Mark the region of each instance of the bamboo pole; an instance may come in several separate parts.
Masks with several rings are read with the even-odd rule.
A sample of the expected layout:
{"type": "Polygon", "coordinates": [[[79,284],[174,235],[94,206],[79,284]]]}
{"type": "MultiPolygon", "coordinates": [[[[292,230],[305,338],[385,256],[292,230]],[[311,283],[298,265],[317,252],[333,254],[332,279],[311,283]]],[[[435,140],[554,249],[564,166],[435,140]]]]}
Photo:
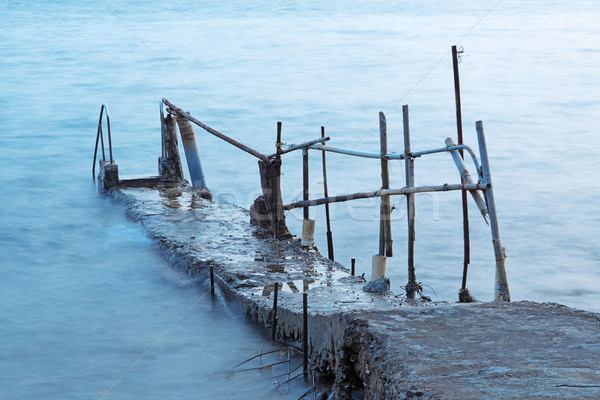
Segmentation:
{"type": "Polygon", "coordinates": [[[418,187],[380,190],[365,192],[358,192],[349,194],[323,198],[306,201],[300,201],[282,206],[284,210],[322,205],[324,204],[342,202],[360,199],[379,197],[382,195],[405,195],[413,193],[418,193],[441,192],[461,190],[484,190],[489,186],[484,183],[479,183],[475,184],[448,184],[432,186],[422,186],[418,187]]]}
{"type": "MultiPolygon", "coordinates": [[[[408,282],[406,286],[407,298],[413,299],[416,292],[412,289],[417,283],[414,262],[415,223],[415,197],[413,193],[409,193],[406,197],[407,203],[408,237],[408,282]]],[[[408,105],[403,105],[403,121],[404,143],[405,164],[406,174],[406,188],[412,188],[415,186],[414,175],[414,160],[410,155],[411,150],[410,141],[409,114],[408,105]]]]}
{"type": "MultiPolygon", "coordinates": [[[[334,251],[330,220],[330,214],[329,203],[325,204],[326,223],[327,231],[326,233],[328,249],[328,258],[334,262],[334,251]]],[[[324,185],[324,197],[328,197],[327,173],[326,160],[326,154],[324,150],[322,153],[323,185],[324,185]]],[[[321,138],[325,140],[325,128],[321,125],[321,138]]]]}
{"type": "MultiPolygon", "coordinates": [[[[468,266],[470,263],[470,243],[469,222],[467,196],[467,192],[462,189],[461,194],[463,217],[463,236],[464,240],[463,255],[463,272],[461,288],[461,293],[467,290],[466,284],[467,280],[468,266]]],[[[458,55],[457,48],[454,44],[452,47],[452,55],[454,78],[455,93],[456,113],[458,144],[463,145],[462,117],[461,108],[460,85],[458,63],[458,55]]],[[[459,152],[462,159],[464,160],[464,155],[462,149],[459,152]]]]}
{"type": "Polygon", "coordinates": [[[490,220],[490,225],[496,262],[495,277],[495,300],[510,302],[510,296],[505,267],[505,249],[502,247],[499,234],[499,230],[492,184],[486,143],[485,138],[482,121],[476,121],[476,128],[479,145],[483,177],[485,181],[489,186],[485,192],[486,199],[488,204],[488,208],[490,220]]]}
{"type": "MultiPolygon", "coordinates": [[[[390,205],[390,200],[388,195],[381,195],[380,214],[380,240],[379,255],[389,257],[393,257],[393,250],[391,234],[391,225],[390,216],[391,212],[390,205]]],[[[383,112],[379,112],[380,136],[381,171],[382,183],[382,190],[389,189],[389,170],[388,161],[385,157],[388,151],[387,148],[387,125],[386,118],[383,112]]]]}

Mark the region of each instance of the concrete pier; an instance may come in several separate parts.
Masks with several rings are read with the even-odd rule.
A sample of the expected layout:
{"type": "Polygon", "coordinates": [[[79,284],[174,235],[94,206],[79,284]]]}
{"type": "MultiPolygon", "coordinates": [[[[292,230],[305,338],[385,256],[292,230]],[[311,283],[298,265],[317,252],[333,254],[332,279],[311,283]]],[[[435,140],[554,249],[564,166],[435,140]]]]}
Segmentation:
{"type": "Polygon", "coordinates": [[[331,388],[320,393],[321,399],[506,399],[515,398],[600,399],[600,315],[558,305],[526,302],[508,303],[457,303],[409,301],[394,293],[378,294],[363,291],[364,279],[352,276],[344,267],[327,259],[314,249],[304,249],[297,240],[280,241],[255,235],[248,211],[232,205],[216,203],[202,198],[184,184],[156,184],[151,188],[117,186],[105,192],[126,206],[127,215],[143,224],[149,236],[159,243],[169,261],[187,271],[208,274],[209,266],[214,269],[217,294],[240,305],[249,316],[260,324],[271,326],[274,281],[280,282],[277,316],[276,336],[278,340],[299,343],[302,335],[302,292],[306,286],[309,300],[308,339],[309,357],[322,380],[331,379],[331,388]]]}

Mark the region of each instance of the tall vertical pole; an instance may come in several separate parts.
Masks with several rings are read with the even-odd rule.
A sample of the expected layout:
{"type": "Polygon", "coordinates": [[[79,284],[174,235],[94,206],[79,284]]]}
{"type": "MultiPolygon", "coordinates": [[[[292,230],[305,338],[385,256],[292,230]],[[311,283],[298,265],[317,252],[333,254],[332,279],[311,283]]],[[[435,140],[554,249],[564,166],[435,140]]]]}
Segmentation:
{"type": "MultiPolygon", "coordinates": [[[[467,280],[468,266],[470,263],[470,244],[469,221],[468,212],[467,191],[462,189],[463,230],[464,242],[464,253],[463,272],[461,289],[460,293],[466,295],[466,284],[467,280]]],[[[460,87],[458,63],[458,54],[457,47],[454,45],[452,49],[455,95],[458,142],[459,146],[463,144],[462,119],[461,108],[460,87]]],[[[464,160],[463,149],[459,150],[461,158],[464,160]]]]}
{"type": "MultiPolygon", "coordinates": [[[[328,254],[328,258],[334,262],[334,252],[332,236],[330,221],[330,214],[329,205],[327,202],[325,205],[326,222],[327,230],[326,234],[327,236],[328,254]]],[[[324,193],[324,197],[328,197],[328,191],[326,165],[326,152],[322,150],[322,161],[323,177],[324,193]]],[[[321,125],[321,137],[324,138],[325,136],[325,128],[321,125]]]]}
{"type": "Polygon", "coordinates": [[[495,301],[510,301],[510,296],[505,267],[505,251],[501,244],[499,233],[498,222],[494,198],[487,150],[482,121],[476,121],[476,127],[478,140],[481,160],[483,177],[485,182],[489,184],[489,188],[485,190],[485,194],[488,207],[489,218],[496,263],[495,278],[495,301]]]}
{"type": "MultiPolygon", "coordinates": [[[[391,215],[389,196],[381,196],[380,211],[380,225],[379,256],[393,257],[393,250],[391,232],[390,213],[391,215]]],[[[387,143],[387,125],[386,118],[383,112],[379,112],[380,138],[381,171],[382,185],[381,189],[389,189],[389,171],[388,160],[384,157],[388,154],[387,143]]]]}
{"type": "MultiPolygon", "coordinates": [[[[303,200],[308,202],[309,198],[309,172],[308,153],[308,149],[302,149],[303,163],[303,200]]],[[[306,206],[303,208],[304,220],[309,220],[309,208],[310,207],[306,206]]]]}
{"type": "Polygon", "coordinates": [[[308,294],[305,290],[303,293],[303,370],[305,377],[308,372],[308,310],[308,294]]]}
{"type": "Polygon", "coordinates": [[[275,174],[273,182],[272,202],[274,209],[274,216],[272,219],[274,233],[276,238],[280,239],[280,225],[281,215],[283,215],[280,183],[281,169],[281,150],[282,142],[281,138],[282,134],[282,122],[278,120],[277,125],[276,150],[277,155],[276,158],[276,165],[274,169],[275,174]]]}
{"type": "MultiPolygon", "coordinates": [[[[417,284],[415,271],[414,260],[415,225],[415,194],[406,194],[407,204],[408,230],[408,271],[407,298],[414,299],[416,293],[415,290],[417,284]]],[[[414,160],[411,155],[408,105],[403,105],[403,117],[404,139],[405,168],[406,172],[406,186],[410,188],[415,186],[414,173],[414,160]]]]}

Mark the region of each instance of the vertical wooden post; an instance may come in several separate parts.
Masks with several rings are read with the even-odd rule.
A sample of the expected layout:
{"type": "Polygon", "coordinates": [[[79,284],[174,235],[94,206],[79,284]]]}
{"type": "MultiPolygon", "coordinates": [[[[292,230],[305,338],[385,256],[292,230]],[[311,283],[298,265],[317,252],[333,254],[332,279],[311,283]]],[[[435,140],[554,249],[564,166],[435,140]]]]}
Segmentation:
{"type": "MultiPolygon", "coordinates": [[[[330,221],[330,214],[329,205],[327,202],[325,205],[326,222],[327,230],[326,234],[327,236],[328,254],[328,258],[334,262],[334,252],[332,236],[330,221]]],[[[328,197],[327,173],[326,170],[326,152],[322,150],[322,159],[323,177],[324,193],[324,197],[328,197]]],[[[324,138],[325,136],[325,128],[321,125],[321,137],[324,138]]]]}
{"type": "MultiPolygon", "coordinates": [[[[391,226],[390,215],[391,213],[389,196],[381,196],[380,211],[380,233],[379,256],[393,257],[393,250],[391,234],[391,226]]],[[[388,154],[387,145],[387,127],[386,118],[383,112],[379,112],[380,136],[381,171],[382,183],[382,189],[389,189],[389,173],[388,160],[384,157],[388,154]]]]}
{"type": "Polygon", "coordinates": [[[276,336],[277,320],[277,309],[278,295],[278,291],[279,283],[275,281],[274,286],[274,294],[273,307],[272,328],[272,340],[275,340],[276,336]]]}
{"type": "Polygon", "coordinates": [[[305,290],[303,293],[303,370],[305,377],[308,372],[308,313],[308,294],[305,290]]]}
{"type": "MultiPolygon", "coordinates": [[[[285,217],[283,212],[281,190],[281,158],[278,153],[275,159],[275,163],[268,163],[261,160],[258,161],[262,189],[264,199],[271,225],[271,229],[276,238],[280,238],[289,236],[289,232],[285,224],[285,217]]],[[[281,143],[281,122],[277,122],[277,152],[280,153],[281,143]]]]}
{"type": "Polygon", "coordinates": [[[485,193],[490,221],[490,225],[495,256],[496,263],[495,278],[495,301],[510,301],[510,296],[505,267],[505,250],[501,245],[499,233],[498,222],[495,205],[487,150],[482,121],[476,121],[476,127],[481,160],[483,177],[485,181],[489,186],[485,193]]]}
{"type": "MultiPolygon", "coordinates": [[[[415,195],[411,193],[406,195],[407,205],[408,233],[408,275],[407,294],[407,298],[413,299],[416,293],[414,289],[417,284],[415,271],[414,260],[415,225],[415,195]]],[[[406,186],[410,188],[415,186],[414,175],[414,160],[410,154],[411,153],[408,106],[403,104],[403,117],[404,139],[405,168],[406,172],[406,186]]]]}
{"type": "Polygon", "coordinates": [[[178,148],[177,131],[177,124],[173,115],[169,113],[166,117],[162,118],[164,149],[163,148],[164,155],[159,160],[159,174],[163,177],[169,179],[182,180],[184,179],[184,175],[178,148]]]}
{"type": "MultiPolygon", "coordinates": [[[[466,190],[462,190],[463,229],[464,243],[464,252],[463,272],[461,290],[461,295],[467,291],[466,284],[467,280],[468,266],[470,263],[470,243],[469,222],[468,209],[467,194],[466,190]]],[[[459,146],[463,144],[462,120],[459,76],[458,61],[458,53],[457,48],[454,44],[452,47],[452,53],[455,91],[456,115],[458,142],[459,146]]],[[[465,160],[462,148],[459,152],[462,159],[465,160]]]]}

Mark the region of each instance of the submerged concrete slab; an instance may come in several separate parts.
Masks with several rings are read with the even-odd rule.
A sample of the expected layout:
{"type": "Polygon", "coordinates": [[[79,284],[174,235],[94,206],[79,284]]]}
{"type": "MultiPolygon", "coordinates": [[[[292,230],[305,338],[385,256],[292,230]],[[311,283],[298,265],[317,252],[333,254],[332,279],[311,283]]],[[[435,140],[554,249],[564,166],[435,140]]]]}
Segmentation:
{"type": "Polygon", "coordinates": [[[309,296],[309,350],[315,369],[320,375],[335,380],[332,389],[322,394],[322,398],[341,399],[391,399],[414,398],[441,399],[550,398],[600,398],[600,370],[595,363],[600,357],[600,320],[598,315],[551,304],[539,304],[526,302],[503,304],[483,303],[461,304],[408,302],[401,296],[390,293],[382,295],[363,291],[364,279],[350,276],[345,268],[324,258],[314,249],[303,249],[296,240],[286,242],[258,237],[249,221],[248,211],[233,205],[215,203],[204,199],[187,186],[155,185],[151,188],[132,188],[118,187],[108,193],[126,205],[128,216],[143,224],[149,235],[159,243],[168,259],[186,271],[201,273],[213,266],[221,295],[242,306],[247,314],[263,325],[271,325],[274,282],[280,282],[277,333],[278,339],[290,342],[299,340],[302,333],[302,292],[307,285],[309,296]]]}

